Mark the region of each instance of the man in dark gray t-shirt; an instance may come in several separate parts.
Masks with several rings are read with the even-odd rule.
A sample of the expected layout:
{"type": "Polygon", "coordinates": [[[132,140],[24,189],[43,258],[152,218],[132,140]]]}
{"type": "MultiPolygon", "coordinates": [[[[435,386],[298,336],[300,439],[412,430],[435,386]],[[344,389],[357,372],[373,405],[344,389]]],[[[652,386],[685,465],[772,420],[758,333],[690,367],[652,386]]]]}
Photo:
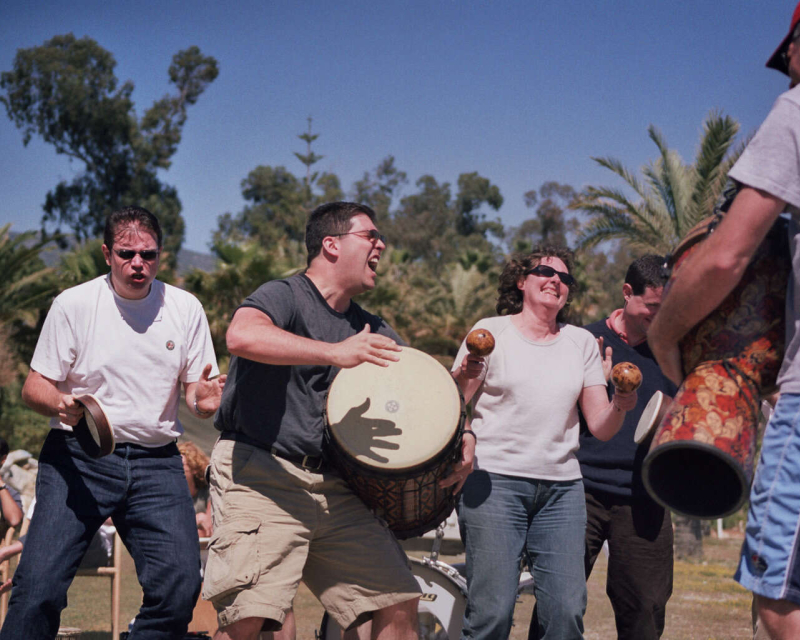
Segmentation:
{"type": "MultiPolygon", "coordinates": [[[[309,266],[305,273],[262,285],[235,311],[226,341],[233,358],[215,425],[222,433],[211,456],[210,486],[215,534],[210,545],[203,594],[217,608],[220,627],[217,638],[256,639],[262,630],[276,630],[286,623],[281,638],[292,638],[291,605],[301,578],[342,629],[372,620],[374,634],[383,629],[402,639],[417,637],[417,600],[420,593],[405,556],[390,531],[374,517],[322,457],[324,397],[337,371],[367,362],[383,367],[399,359],[400,337],[379,318],[362,310],[351,298],[375,287],[377,264],[386,245],[374,222],[376,214],[368,206],[338,202],[321,205],[311,214],[305,231],[309,266]]],[[[466,437],[462,462],[444,482],[459,483],[471,471],[474,441],[466,437]]]]}
{"type": "MultiPolygon", "coordinates": [[[[235,355],[231,361],[228,380],[229,390],[223,396],[214,424],[220,431],[242,433],[264,448],[275,450],[276,454],[288,458],[317,457],[321,455],[323,424],[322,410],[327,390],[340,367],[319,364],[286,366],[266,364],[235,355]]],[[[398,343],[404,344],[402,340],[382,319],[367,312],[352,301],[344,312],[337,311],[326,302],[319,290],[305,272],[286,279],[265,283],[245,300],[239,308],[265,314],[273,324],[296,336],[333,345],[354,336],[368,326],[370,334],[385,336],[398,343]]]]}

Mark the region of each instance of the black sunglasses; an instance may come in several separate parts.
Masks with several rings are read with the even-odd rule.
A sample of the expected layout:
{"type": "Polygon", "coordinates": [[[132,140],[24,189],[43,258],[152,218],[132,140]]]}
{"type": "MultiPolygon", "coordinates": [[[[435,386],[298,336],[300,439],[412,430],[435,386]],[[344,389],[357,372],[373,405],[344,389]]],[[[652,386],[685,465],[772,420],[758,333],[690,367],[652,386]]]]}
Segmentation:
{"type": "Polygon", "coordinates": [[[547,265],[540,264],[524,272],[526,276],[531,274],[548,278],[558,275],[559,278],[562,283],[568,286],[573,286],[576,282],[575,278],[567,272],[558,271],[547,265]]]}
{"type": "Polygon", "coordinates": [[[149,262],[155,260],[159,254],[159,250],[150,250],[136,251],[127,249],[115,250],[113,251],[123,260],[127,261],[133,259],[137,254],[141,256],[142,260],[149,262]]]}
{"type": "Polygon", "coordinates": [[[366,238],[373,242],[380,240],[383,244],[387,244],[386,237],[380,233],[377,229],[370,229],[368,230],[362,230],[351,232],[337,234],[333,234],[337,237],[347,235],[360,235],[364,234],[366,238]]]}

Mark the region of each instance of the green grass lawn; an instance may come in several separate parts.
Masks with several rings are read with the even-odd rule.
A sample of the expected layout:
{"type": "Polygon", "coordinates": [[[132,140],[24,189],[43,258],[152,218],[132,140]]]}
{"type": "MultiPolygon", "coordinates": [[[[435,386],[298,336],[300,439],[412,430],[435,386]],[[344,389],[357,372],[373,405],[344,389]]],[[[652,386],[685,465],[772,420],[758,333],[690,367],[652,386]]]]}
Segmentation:
{"type": "MultiPolygon", "coordinates": [[[[732,580],[741,541],[735,538],[720,540],[705,538],[705,561],[701,563],[676,562],[674,592],[668,606],[664,640],[730,640],[751,638],[750,621],[751,595],[732,580]]],[[[110,636],[110,586],[108,578],[78,577],[69,591],[69,605],[62,615],[62,625],[83,629],[81,640],[108,640],[110,636]]],[[[616,637],[612,609],[605,594],[606,558],[601,553],[589,582],[589,604],[585,618],[586,640],[606,640],[616,637]]],[[[298,640],[313,640],[323,612],[321,606],[302,585],[294,604],[298,625],[298,640]]],[[[141,593],[130,556],[123,552],[123,566],[121,608],[122,631],[135,615],[141,602],[141,593]]],[[[525,640],[534,598],[523,593],[516,609],[512,640],[525,640]]],[[[442,556],[443,560],[450,562],[463,561],[463,556],[442,556]]],[[[423,552],[412,552],[419,556],[423,552]]]]}

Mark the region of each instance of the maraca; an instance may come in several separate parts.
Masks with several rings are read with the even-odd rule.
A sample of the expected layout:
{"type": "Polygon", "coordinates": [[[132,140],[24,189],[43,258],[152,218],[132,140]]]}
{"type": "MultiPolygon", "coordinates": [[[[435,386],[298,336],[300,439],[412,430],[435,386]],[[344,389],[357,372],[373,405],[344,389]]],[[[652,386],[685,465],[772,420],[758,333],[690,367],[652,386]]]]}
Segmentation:
{"type": "Polygon", "coordinates": [[[640,369],[635,365],[629,362],[621,362],[614,366],[611,373],[611,379],[616,389],[624,393],[631,392],[638,389],[642,381],[642,375],[640,369]]]}
{"type": "Polygon", "coordinates": [[[473,355],[479,357],[484,357],[490,354],[493,350],[495,346],[495,341],[493,335],[487,329],[478,328],[470,332],[466,339],[466,345],[469,352],[473,355]]]}

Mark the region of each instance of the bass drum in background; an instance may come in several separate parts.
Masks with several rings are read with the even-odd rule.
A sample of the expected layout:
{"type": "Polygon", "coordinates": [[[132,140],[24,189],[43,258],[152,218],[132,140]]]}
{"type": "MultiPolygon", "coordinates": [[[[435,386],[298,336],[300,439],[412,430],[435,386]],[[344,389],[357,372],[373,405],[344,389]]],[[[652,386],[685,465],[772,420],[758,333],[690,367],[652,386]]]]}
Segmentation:
{"type": "MultiPolygon", "coordinates": [[[[420,640],[459,640],[461,633],[464,613],[466,606],[466,581],[455,569],[444,563],[409,558],[412,571],[422,591],[418,611],[420,640]]],[[[340,626],[326,613],[322,619],[319,636],[320,640],[341,640],[342,636],[340,626]]]]}

